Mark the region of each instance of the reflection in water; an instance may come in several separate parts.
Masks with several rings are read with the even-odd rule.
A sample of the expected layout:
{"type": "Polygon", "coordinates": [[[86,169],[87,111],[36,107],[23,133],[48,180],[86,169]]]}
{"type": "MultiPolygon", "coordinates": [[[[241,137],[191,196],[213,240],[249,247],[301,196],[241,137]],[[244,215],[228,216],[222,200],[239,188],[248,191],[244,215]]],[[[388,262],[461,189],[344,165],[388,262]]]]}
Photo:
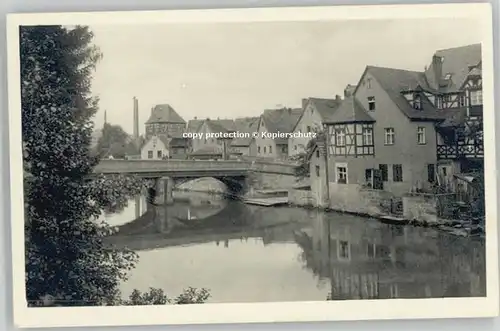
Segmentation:
{"type": "Polygon", "coordinates": [[[129,280],[121,286],[125,296],[135,289],[146,290],[150,287],[162,288],[174,296],[189,286],[210,289],[212,296],[209,302],[243,302],[365,299],[485,296],[485,261],[484,240],[456,237],[427,228],[392,226],[359,217],[288,207],[269,208],[246,205],[201,193],[176,193],[174,205],[165,208],[165,213],[147,218],[147,213],[131,223],[128,215],[143,214],[144,209],[139,202],[137,213],[133,203],[121,214],[112,216],[116,224],[126,224],[121,236],[109,239],[112,244],[130,247],[138,252],[140,259],[129,280]]]}

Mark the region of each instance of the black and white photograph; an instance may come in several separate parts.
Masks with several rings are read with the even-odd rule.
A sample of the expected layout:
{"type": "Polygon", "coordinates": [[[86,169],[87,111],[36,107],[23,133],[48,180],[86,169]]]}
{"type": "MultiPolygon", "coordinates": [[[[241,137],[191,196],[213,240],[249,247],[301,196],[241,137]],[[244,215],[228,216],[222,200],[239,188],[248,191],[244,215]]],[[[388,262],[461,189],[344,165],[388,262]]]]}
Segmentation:
{"type": "Polygon", "coordinates": [[[493,47],[490,5],[472,4],[287,8],[97,13],[13,14],[8,18],[9,91],[14,307],[16,325],[26,327],[304,321],[403,318],[496,316],[498,312],[497,230],[493,87],[493,47]]]}

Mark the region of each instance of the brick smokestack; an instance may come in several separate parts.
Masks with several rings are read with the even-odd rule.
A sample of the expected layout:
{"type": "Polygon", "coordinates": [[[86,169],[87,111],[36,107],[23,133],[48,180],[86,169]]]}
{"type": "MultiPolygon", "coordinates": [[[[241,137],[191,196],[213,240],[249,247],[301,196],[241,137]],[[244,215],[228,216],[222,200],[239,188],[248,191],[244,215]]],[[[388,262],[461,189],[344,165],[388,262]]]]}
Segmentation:
{"type": "Polygon", "coordinates": [[[442,67],[443,58],[437,55],[434,55],[432,61],[432,65],[434,73],[436,84],[440,85],[442,76],[443,76],[442,67]]]}
{"type": "Polygon", "coordinates": [[[308,101],[308,99],[307,98],[303,98],[302,101],[302,109],[304,110],[306,108],[308,101]]]}
{"type": "Polygon", "coordinates": [[[139,111],[138,100],[134,95],[133,102],[133,136],[136,140],[139,136],[139,111]]]}

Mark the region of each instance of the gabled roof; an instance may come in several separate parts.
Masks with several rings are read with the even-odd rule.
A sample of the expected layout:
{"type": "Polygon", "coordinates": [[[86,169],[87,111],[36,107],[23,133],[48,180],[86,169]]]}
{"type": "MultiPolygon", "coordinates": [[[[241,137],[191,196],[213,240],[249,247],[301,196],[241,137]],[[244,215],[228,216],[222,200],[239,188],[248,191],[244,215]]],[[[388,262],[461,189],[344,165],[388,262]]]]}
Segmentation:
{"type": "Polygon", "coordinates": [[[331,124],[342,123],[365,122],[376,122],[365,110],[359,101],[354,97],[352,96],[344,99],[339,107],[333,113],[329,114],[328,118],[325,118],[324,123],[331,124]]]}
{"type": "MultiPolygon", "coordinates": [[[[289,108],[283,108],[279,109],[266,109],[261,117],[265,125],[268,132],[273,133],[281,132],[282,133],[290,133],[293,129],[298,121],[303,112],[303,108],[297,108],[293,109],[289,108]]],[[[276,144],[282,144],[287,143],[287,138],[279,138],[275,140],[276,144]]]]}
{"type": "Polygon", "coordinates": [[[259,117],[247,117],[245,118],[238,118],[234,120],[235,125],[235,129],[240,133],[248,133],[250,137],[246,138],[236,138],[231,142],[231,146],[250,146],[252,139],[252,133],[257,131],[257,129],[259,122],[259,117]]]}
{"type": "MultiPolygon", "coordinates": [[[[306,105],[311,104],[320,116],[323,122],[339,107],[343,100],[339,98],[337,99],[330,99],[310,97],[310,98],[306,99],[306,105]]],[[[299,118],[295,124],[292,130],[294,131],[302,118],[305,112],[305,108],[304,108],[299,118]]]]}
{"type": "Polygon", "coordinates": [[[472,68],[481,62],[481,44],[474,44],[464,46],[440,50],[436,51],[434,55],[435,56],[442,58],[440,66],[441,66],[441,82],[443,82],[447,74],[451,74],[451,77],[446,86],[440,86],[440,82],[436,78],[436,66],[432,62],[426,71],[425,75],[429,85],[432,89],[444,92],[451,92],[458,91],[461,87],[472,68]]]}
{"type": "MultiPolygon", "coordinates": [[[[169,146],[169,139],[168,137],[163,135],[158,135],[160,136],[156,136],[158,140],[159,140],[164,144],[165,148],[168,148],[169,146]]],[[[153,137],[150,139],[153,139],[154,135],[153,137]]]]}
{"type": "Polygon", "coordinates": [[[335,112],[336,109],[342,104],[342,100],[340,99],[331,99],[313,98],[309,98],[309,102],[313,105],[318,112],[322,118],[323,120],[328,117],[335,112]]]}
{"type": "Polygon", "coordinates": [[[168,104],[162,104],[160,105],[156,105],[153,109],[152,113],[149,118],[146,122],[146,124],[157,123],[173,123],[184,124],[186,123],[182,117],[168,104]]]}
{"type": "Polygon", "coordinates": [[[425,90],[429,89],[424,73],[421,72],[372,66],[367,66],[364,73],[369,72],[386,92],[391,99],[406,116],[413,120],[441,120],[447,117],[443,111],[437,109],[429,102],[423,102],[421,110],[414,109],[408,102],[402,94],[403,91],[425,90]]]}
{"type": "Polygon", "coordinates": [[[204,120],[202,119],[194,119],[188,121],[186,129],[186,132],[191,133],[193,133],[198,132],[198,131],[202,124],[204,120]]]}
{"type": "Polygon", "coordinates": [[[228,119],[218,120],[220,119],[215,120],[209,119],[207,119],[203,122],[209,127],[212,132],[221,132],[223,133],[228,132],[232,132],[236,131],[235,128],[235,124],[233,120],[228,119]]]}

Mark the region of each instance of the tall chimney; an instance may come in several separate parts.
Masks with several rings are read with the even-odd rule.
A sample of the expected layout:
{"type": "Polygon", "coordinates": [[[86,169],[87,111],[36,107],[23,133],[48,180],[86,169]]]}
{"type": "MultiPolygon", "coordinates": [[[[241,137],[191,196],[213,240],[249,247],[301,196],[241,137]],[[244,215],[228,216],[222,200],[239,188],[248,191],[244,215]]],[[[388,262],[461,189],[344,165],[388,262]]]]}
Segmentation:
{"type": "Polygon", "coordinates": [[[439,86],[443,73],[442,72],[442,64],[443,58],[439,56],[435,55],[434,54],[432,61],[432,65],[436,83],[439,86]]]}
{"type": "Polygon", "coordinates": [[[302,101],[302,109],[304,110],[306,108],[308,100],[307,98],[303,98],[302,101]]]}
{"type": "Polygon", "coordinates": [[[139,135],[139,111],[138,100],[134,95],[133,102],[133,137],[136,139],[138,139],[139,135]]]}
{"type": "Polygon", "coordinates": [[[356,86],[354,85],[348,84],[344,90],[344,97],[347,98],[351,97],[352,96],[354,91],[355,91],[356,86]]]}

